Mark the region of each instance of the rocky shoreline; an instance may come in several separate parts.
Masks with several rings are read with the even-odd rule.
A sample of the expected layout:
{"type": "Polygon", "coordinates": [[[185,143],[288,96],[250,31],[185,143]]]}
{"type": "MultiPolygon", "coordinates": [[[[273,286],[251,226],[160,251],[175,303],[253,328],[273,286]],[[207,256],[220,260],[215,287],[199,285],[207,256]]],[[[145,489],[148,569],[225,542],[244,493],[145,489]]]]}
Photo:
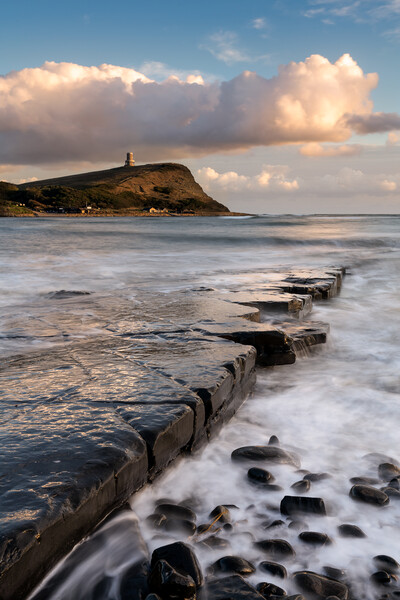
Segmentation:
{"type": "MultiPolygon", "coordinates": [[[[331,268],[323,271],[284,273],[269,284],[245,291],[232,290],[223,294],[206,289],[143,298],[139,304],[118,306],[114,321],[93,339],[15,356],[4,360],[1,376],[8,386],[3,401],[5,416],[2,435],[1,524],[1,552],[0,597],[4,600],[24,598],[56,562],[113,510],[123,505],[130,495],[165,469],[177,456],[197,449],[231,417],[255,385],[255,363],[265,366],[294,363],[297,353],[308,346],[326,341],[327,328],[325,324],[300,321],[310,313],[313,299],[333,297],[340,288],[344,269],[331,268]]],[[[185,577],[169,561],[155,560],[150,578],[152,591],[157,592],[164,579],[185,577]]],[[[77,301],[73,292],[59,291],[53,299],[69,308],[77,301]]],[[[248,589],[246,582],[230,581],[223,585],[245,589],[241,597],[259,593],[248,589]]],[[[220,584],[211,583],[208,597],[221,598],[220,584]]],[[[97,302],[89,295],[78,300],[89,304],[97,302]]],[[[165,515],[165,507],[157,513],[173,521],[177,517],[165,515]]],[[[191,592],[197,583],[188,582],[191,592]]]]}

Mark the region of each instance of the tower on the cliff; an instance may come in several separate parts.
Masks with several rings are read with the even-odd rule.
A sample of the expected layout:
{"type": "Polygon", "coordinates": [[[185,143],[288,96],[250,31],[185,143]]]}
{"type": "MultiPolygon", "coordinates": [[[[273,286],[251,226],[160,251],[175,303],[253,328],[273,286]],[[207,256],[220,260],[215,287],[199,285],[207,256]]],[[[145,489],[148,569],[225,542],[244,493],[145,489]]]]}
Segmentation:
{"type": "Polygon", "coordinates": [[[131,167],[135,165],[135,162],[133,158],[133,152],[128,152],[126,156],[125,167],[131,167]]]}

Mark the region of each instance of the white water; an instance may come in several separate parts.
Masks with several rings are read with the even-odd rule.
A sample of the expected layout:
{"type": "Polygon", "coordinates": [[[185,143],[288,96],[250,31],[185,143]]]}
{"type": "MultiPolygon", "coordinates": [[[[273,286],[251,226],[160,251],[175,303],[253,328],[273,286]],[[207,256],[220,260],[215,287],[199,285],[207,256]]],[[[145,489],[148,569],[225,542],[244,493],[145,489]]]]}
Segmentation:
{"type": "MultiPolygon", "coordinates": [[[[232,550],[207,551],[196,549],[204,570],[221,555],[237,554],[257,564],[265,558],[254,547],[251,540],[279,537],[290,541],[298,554],[293,562],[282,561],[290,572],[304,568],[319,571],[324,564],[347,569],[359,599],[378,597],[368,578],[375,569],[371,560],[375,554],[388,554],[400,561],[400,502],[393,499],[387,507],[379,508],[356,503],[348,497],[351,476],[376,476],[378,463],[361,458],[369,452],[382,452],[400,461],[398,434],[400,419],[400,315],[399,284],[400,262],[400,218],[289,218],[276,219],[210,220],[146,223],[144,231],[124,220],[120,232],[116,222],[113,238],[108,230],[105,245],[99,231],[83,231],[84,224],[77,223],[77,246],[69,246],[57,272],[55,255],[62,254],[61,242],[55,251],[54,240],[45,248],[37,241],[41,257],[35,267],[32,255],[26,265],[17,249],[12,257],[13,273],[8,294],[15,303],[29,302],[36,306],[43,294],[58,289],[87,289],[114,294],[140,294],[141,288],[166,289],[210,285],[222,289],[225,285],[255,283],[266,271],[294,265],[305,266],[351,264],[351,275],[345,279],[340,297],[316,304],[311,318],[331,323],[329,343],[292,365],[259,371],[256,391],[232,420],[200,454],[182,460],[131,501],[141,521],[153,510],[154,502],[162,497],[178,503],[190,497],[198,500],[198,523],[209,522],[208,513],[218,504],[236,504],[240,510],[232,510],[235,530],[218,534],[230,541],[232,550]],[[284,494],[291,494],[290,485],[301,478],[291,466],[267,466],[284,490],[266,493],[251,486],[246,479],[247,465],[230,462],[231,450],[243,445],[266,443],[272,433],[280,438],[282,447],[298,451],[304,469],[329,472],[332,478],[312,484],[308,495],[324,497],[330,514],[326,518],[305,517],[309,529],[330,534],[334,544],[317,550],[298,541],[298,531],[285,528],[263,531],[260,522],[281,518],[275,510],[284,494]],[[366,539],[339,538],[336,527],[342,523],[357,524],[367,535],[366,539]]],[[[105,575],[116,576],[122,568],[109,565],[108,548],[118,547],[118,538],[108,526],[108,544],[85,564],[84,576],[72,572],[65,592],[54,594],[54,599],[90,598],[95,583],[105,575]]],[[[283,581],[257,571],[248,581],[274,581],[289,593],[295,591],[290,580],[283,581]]],[[[154,531],[142,528],[150,549],[182,537],[154,538],[154,531]]],[[[68,245],[71,233],[64,222],[61,226],[68,245]]],[[[8,318],[13,305],[9,303],[2,314],[8,318]]]]}

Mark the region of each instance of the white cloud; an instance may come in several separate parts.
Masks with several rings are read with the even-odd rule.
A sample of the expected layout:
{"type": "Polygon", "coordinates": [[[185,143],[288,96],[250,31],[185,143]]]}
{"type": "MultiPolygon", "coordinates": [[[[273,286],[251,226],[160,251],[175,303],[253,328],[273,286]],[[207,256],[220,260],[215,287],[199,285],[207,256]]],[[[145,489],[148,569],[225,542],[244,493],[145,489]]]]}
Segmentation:
{"type": "Polygon", "coordinates": [[[268,25],[266,20],[265,17],[260,17],[252,20],[251,24],[253,28],[259,30],[266,29],[268,25]]]}
{"type": "Polygon", "coordinates": [[[322,144],[315,142],[311,142],[299,148],[299,153],[304,156],[311,157],[327,157],[348,156],[352,156],[360,154],[362,150],[361,144],[353,144],[335,145],[323,146],[322,144]]]}
{"type": "Polygon", "coordinates": [[[387,141],[387,145],[392,146],[397,144],[400,140],[400,136],[399,132],[392,131],[388,133],[387,141]]]}
{"type": "Polygon", "coordinates": [[[204,167],[197,171],[198,181],[202,184],[207,191],[211,190],[218,194],[220,190],[227,192],[241,192],[245,191],[256,192],[265,191],[269,189],[276,191],[289,192],[294,191],[299,189],[299,184],[297,180],[290,180],[285,177],[289,167],[281,165],[265,165],[260,173],[255,176],[251,176],[241,175],[234,171],[220,173],[210,167],[204,167]]]}
{"type": "Polygon", "coordinates": [[[42,67],[11,72],[0,78],[0,164],[46,164],[85,161],[89,162],[120,161],[126,151],[133,149],[139,161],[179,158],[204,155],[213,152],[237,151],[257,146],[330,142],[343,143],[352,135],[353,130],[359,133],[400,129],[400,116],[396,114],[373,113],[370,94],[379,81],[376,74],[366,74],[348,54],[333,63],[319,55],[313,55],[304,61],[281,66],[275,78],[267,79],[249,70],[226,82],[205,82],[195,73],[185,81],[173,74],[159,84],[139,71],[111,65],[89,67],[66,63],[47,62],[42,67]]]}
{"type": "Polygon", "coordinates": [[[231,31],[219,31],[209,36],[208,44],[204,46],[213,56],[229,65],[241,62],[247,62],[251,60],[250,54],[238,47],[238,37],[236,33],[231,31]]]}
{"type": "MultiPolygon", "coordinates": [[[[139,68],[141,73],[150,78],[160,80],[164,80],[172,77],[176,77],[180,80],[190,83],[204,84],[203,74],[199,70],[189,71],[175,69],[162,62],[154,61],[146,61],[139,68]]],[[[207,79],[216,79],[212,77],[207,77],[207,79]]]]}

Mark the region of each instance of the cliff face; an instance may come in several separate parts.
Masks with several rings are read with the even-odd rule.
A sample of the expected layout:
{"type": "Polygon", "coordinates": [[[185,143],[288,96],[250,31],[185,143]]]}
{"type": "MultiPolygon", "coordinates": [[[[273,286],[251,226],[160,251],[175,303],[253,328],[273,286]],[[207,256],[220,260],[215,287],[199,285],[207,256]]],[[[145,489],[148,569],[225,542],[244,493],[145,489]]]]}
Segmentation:
{"type": "Polygon", "coordinates": [[[189,169],[183,165],[172,163],[160,163],[129,167],[123,167],[39,181],[18,186],[19,197],[26,205],[36,210],[63,209],[72,211],[82,209],[88,204],[97,209],[122,210],[130,209],[145,210],[152,208],[180,213],[184,212],[207,213],[229,212],[228,208],[214,200],[203,191],[201,187],[194,179],[189,169]]]}

